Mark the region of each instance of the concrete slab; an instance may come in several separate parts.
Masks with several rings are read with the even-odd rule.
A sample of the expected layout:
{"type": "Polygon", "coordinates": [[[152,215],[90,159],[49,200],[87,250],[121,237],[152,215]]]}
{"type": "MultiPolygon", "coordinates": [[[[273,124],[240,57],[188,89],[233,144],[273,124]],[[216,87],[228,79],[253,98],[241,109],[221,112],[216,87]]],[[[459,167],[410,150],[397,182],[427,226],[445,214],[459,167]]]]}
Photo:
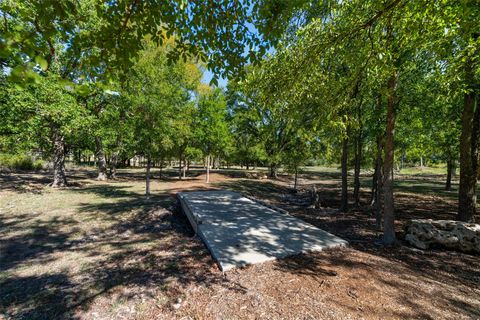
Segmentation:
{"type": "Polygon", "coordinates": [[[219,265],[222,271],[249,264],[258,263],[287,256],[306,252],[321,251],[327,248],[346,246],[348,242],[286,213],[275,210],[235,192],[222,190],[218,191],[184,192],[178,194],[182,208],[196,232],[204,242],[219,265]]]}

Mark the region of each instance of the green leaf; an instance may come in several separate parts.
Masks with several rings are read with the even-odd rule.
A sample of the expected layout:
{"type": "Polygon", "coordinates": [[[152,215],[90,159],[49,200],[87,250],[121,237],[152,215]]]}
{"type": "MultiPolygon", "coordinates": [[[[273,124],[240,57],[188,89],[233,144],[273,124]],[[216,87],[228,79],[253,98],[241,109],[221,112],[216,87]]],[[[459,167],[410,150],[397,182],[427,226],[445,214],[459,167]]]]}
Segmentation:
{"type": "Polygon", "coordinates": [[[215,75],[213,78],[212,76],[212,80],[211,78],[209,85],[210,83],[210,86],[218,86],[218,81],[215,75]]]}
{"type": "Polygon", "coordinates": [[[43,71],[46,71],[48,68],[48,63],[46,59],[45,59],[41,56],[36,56],[34,60],[40,67],[43,71]]]}

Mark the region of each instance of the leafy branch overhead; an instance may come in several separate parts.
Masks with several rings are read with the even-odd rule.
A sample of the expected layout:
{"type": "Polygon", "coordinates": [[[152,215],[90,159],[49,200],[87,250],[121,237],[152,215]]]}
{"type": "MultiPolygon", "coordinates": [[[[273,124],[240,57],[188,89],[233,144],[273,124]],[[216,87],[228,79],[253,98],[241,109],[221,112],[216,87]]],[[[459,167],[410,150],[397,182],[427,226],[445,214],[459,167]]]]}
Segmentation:
{"type": "Polygon", "coordinates": [[[0,63],[4,66],[19,64],[13,72],[19,80],[28,80],[34,76],[30,67],[37,65],[45,72],[49,69],[59,52],[66,55],[67,62],[63,67],[62,74],[67,78],[74,78],[78,76],[108,78],[107,70],[130,67],[133,59],[144,49],[144,41],[148,39],[160,46],[174,38],[173,50],[169,52],[168,58],[173,61],[194,58],[203,63],[218,76],[227,77],[241,70],[242,66],[255,61],[265,53],[269,46],[259,33],[252,29],[254,7],[250,1],[221,1],[201,0],[192,2],[183,0],[171,1],[96,1],[92,0],[70,1],[21,1],[5,0],[0,5],[0,11],[4,23],[1,24],[0,63]],[[245,48],[249,48],[249,54],[244,54],[245,48]]]}

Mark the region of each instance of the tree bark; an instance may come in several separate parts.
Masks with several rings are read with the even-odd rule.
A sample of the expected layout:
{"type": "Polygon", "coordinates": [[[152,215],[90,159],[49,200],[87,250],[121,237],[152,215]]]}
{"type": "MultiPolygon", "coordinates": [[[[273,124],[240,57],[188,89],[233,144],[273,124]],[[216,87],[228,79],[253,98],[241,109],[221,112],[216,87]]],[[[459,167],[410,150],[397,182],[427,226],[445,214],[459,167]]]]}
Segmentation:
{"type": "Polygon", "coordinates": [[[76,155],[76,161],[78,165],[81,165],[81,150],[77,150],[76,155]]]}
{"type": "Polygon", "coordinates": [[[445,188],[446,191],[450,191],[452,190],[451,185],[452,178],[454,167],[454,160],[451,159],[451,157],[448,157],[447,162],[447,176],[445,188]]]}
{"type": "Polygon", "coordinates": [[[345,213],[348,209],[348,136],[349,132],[348,128],[345,136],[342,140],[342,144],[341,167],[341,201],[340,210],[345,213]]]}
{"type": "Polygon", "coordinates": [[[111,157],[109,165],[110,172],[109,173],[109,178],[112,179],[116,179],[117,168],[118,162],[119,153],[118,151],[114,151],[111,157]]]}
{"type": "Polygon", "coordinates": [[[297,191],[298,185],[298,166],[295,166],[294,179],[294,190],[297,191]]]}
{"type": "Polygon", "coordinates": [[[468,56],[465,66],[465,80],[467,84],[467,90],[464,95],[464,106],[462,116],[462,128],[460,140],[460,173],[459,196],[458,220],[468,222],[475,222],[476,206],[476,189],[478,169],[478,146],[480,119],[480,112],[478,107],[478,103],[475,90],[473,61],[471,56],[468,56]]]}
{"type": "Polygon", "coordinates": [[[53,181],[51,186],[55,188],[58,187],[63,187],[67,185],[67,181],[65,171],[65,144],[63,135],[60,133],[58,128],[54,128],[52,133],[53,147],[53,166],[54,172],[53,177],[53,181]]]}
{"type": "Polygon", "coordinates": [[[178,177],[181,181],[182,177],[182,154],[180,154],[179,157],[179,162],[178,173],[178,177]]]}
{"type": "Polygon", "coordinates": [[[184,180],[186,177],[186,165],[187,167],[186,163],[186,159],[183,159],[183,167],[182,165],[183,176],[184,180]]]}
{"type": "MultiPolygon", "coordinates": [[[[376,201],[374,206],[376,222],[376,226],[377,230],[382,230],[383,214],[384,207],[383,202],[384,204],[383,197],[383,160],[384,159],[380,158],[379,169],[377,180],[376,201]]],[[[380,153],[384,150],[380,149],[380,153]]]]}
{"type": "Polygon", "coordinates": [[[360,179],[360,173],[362,157],[362,150],[363,146],[362,139],[363,139],[362,132],[362,128],[360,127],[356,138],[355,149],[355,156],[354,179],[354,202],[356,207],[360,207],[360,186],[361,188],[360,179]]]}
{"type": "Polygon", "coordinates": [[[373,177],[372,186],[371,204],[373,207],[376,223],[376,229],[381,230],[382,223],[383,203],[382,187],[383,177],[383,160],[382,156],[383,150],[383,138],[380,134],[377,138],[377,147],[375,159],[375,169],[373,177]]]}
{"type": "MultiPolygon", "coordinates": [[[[378,190],[382,189],[380,187],[382,179],[382,168],[383,160],[382,156],[383,150],[383,134],[377,133],[376,140],[376,150],[374,168],[374,172],[372,184],[371,201],[371,205],[374,206],[380,199],[378,190]]],[[[382,113],[382,96],[379,92],[377,99],[376,109],[375,110],[376,114],[381,115],[382,113]]],[[[384,125],[379,116],[380,121],[375,128],[379,129],[384,125]]],[[[380,224],[376,227],[380,228],[380,224]]]]}
{"type": "Polygon", "coordinates": [[[275,163],[273,164],[271,164],[270,169],[270,178],[275,179],[279,178],[278,177],[278,171],[277,164],[275,163]]]}
{"type": "Polygon", "coordinates": [[[163,161],[163,160],[160,161],[159,170],[159,178],[161,181],[162,177],[163,161]]]}
{"type": "Polygon", "coordinates": [[[98,168],[98,173],[97,180],[99,180],[103,181],[107,179],[107,168],[105,156],[103,149],[103,146],[102,139],[98,136],[95,137],[95,141],[96,149],[95,156],[97,160],[98,168]]]}
{"type": "Polygon", "coordinates": [[[372,176],[371,195],[370,201],[370,205],[373,206],[378,200],[377,196],[378,182],[378,177],[380,173],[381,168],[381,164],[378,162],[381,161],[381,154],[379,158],[378,152],[379,148],[377,141],[377,151],[375,156],[374,167],[374,172],[372,176]]]}
{"type": "Polygon", "coordinates": [[[395,120],[395,112],[397,80],[397,72],[394,72],[387,82],[388,93],[387,102],[387,118],[385,140],[384,150],[383,181],[382,185],[384,213],[384,230],[383,241],[385,245],[392,245],[396,242],[395,229],[394,196],[393,193],[393,180],[394,150],[395,120]]]}
{"type": "Polygon", "coordinates": [[[206,183],[209,183],[210,181],[210,176],[209,178],[210,170],[210,155],[207,155],[206,160],[206,183]]]}
{"type": "Polygon", "coordinates": [[[149,155],[147,157],[146,175],[146,193],[145,193],[148,197],[150,194],[150,179],[151,159],[149,155]]]}

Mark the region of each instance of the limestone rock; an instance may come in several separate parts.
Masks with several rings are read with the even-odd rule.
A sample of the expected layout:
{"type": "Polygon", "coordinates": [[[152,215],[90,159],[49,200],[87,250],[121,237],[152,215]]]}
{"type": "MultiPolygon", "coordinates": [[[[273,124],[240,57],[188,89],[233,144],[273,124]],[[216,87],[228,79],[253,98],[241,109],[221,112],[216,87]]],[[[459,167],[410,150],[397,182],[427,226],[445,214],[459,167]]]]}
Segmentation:
{"type": "Polygon", "coordinates": [[[268,178],[266,174],[257,172],[246,172],[246,178],[251,179],[257,179],[261,180],[266,179],[268,178]]]}
{"type": "Polygon", "coordinates": [[[422,249],[427,249],[431,246],[440,246],[466,252],[473,252],[480,253],[480,224],[468,223],[450,220],[417,219],[419,220],[411,220],[406,227],[406,231],[405,240],[415,247],[422,249]]]}

